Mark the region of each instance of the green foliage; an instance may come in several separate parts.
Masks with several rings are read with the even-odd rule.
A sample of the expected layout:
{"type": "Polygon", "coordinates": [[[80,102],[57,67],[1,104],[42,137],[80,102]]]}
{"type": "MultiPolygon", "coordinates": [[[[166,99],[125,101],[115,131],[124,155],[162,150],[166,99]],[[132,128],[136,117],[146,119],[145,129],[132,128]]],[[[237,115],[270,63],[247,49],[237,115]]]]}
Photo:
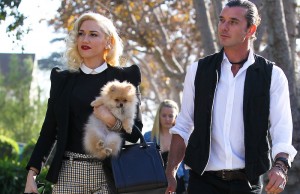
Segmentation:
{"type": "MultiPolygon", "coordinates": [[[[24,192],[26,181],[27,176],[27,172],[24,165],[19,162],[13,161],[15,160],[4,159],[0,159],[0,194],[20,194],[24,192]]],[[[50,194],[52,189],[51,188],[51,183],[45,180],[46,175],[48,170],[48,167],[43,167],[42,171],[38,177],[37,176],[37,181],[39,181],[45,183],[45,194],[50,194]]]]}
{"type": "Polygon", "coordinates": [[[29,160],[33,150],[36,143],[36,140],[35,139],[31,139],[26,145],[24,148],[24,149],[21,155],[20,156],[20,160],[22,164],[26,164],[29,160]]]}
{"type": "MultiPolygon", "coordinates": [[[[19,155],[19,151],[17,143],[13,140],[9,138],[0,135],[0,152],[1,150],[0,157],[0,194],[15,193],[13,194],[23,193],[24,191],[27,177],[27,173],[26,166],[29,159],[36,143],[36,139],[31,139],[26,145],[21,155],[19,155]],[[9,142],[10,148],[13,147],[14,153],[14,157],[7,157],[13,154],[9,153],[8,149],[3,149],[4,145],[9,144],[5,142],[9,142]]],[[[50,166],[46,166],[42,168],[41,173],[37,176],[36,181],[38,182],[45,183],[45,194],[50,194],[52,190],[52,184],[45,179],[47,173],[50,166]]]]}
{"type": "Polygon", "coordinates": [[[18,159],[19,149],[17,142],[12,139],[9,138],[2,135],[0,135],[0,158],[17,159],[18,159]]]}
{"type": "Polygon", "coordinates": [[[46,109],[46,101],[42,101],[40,97],[40,89],[37,90],[35,98],[30,98],[30,87],[32,79],[33,62],[31,57],[25,58],[22,62],[17,55],[12,55],[10,60],[8,73],[4,76],[0,76],[0,107],[1,111],[0,124],[0,134],[10,137],[20,142],[26,142],[30,139],[37,138],[42,124],[46,109]]]}
{"type": "Polygon", "coordinates": [[[51,183],[46,180],[46,176],[49,168],[49,166],[45,166],[47,167],[42,168],[42,171],[37,178],[37,181],[39,181],[43,183],[45,183],[45,190],[44,194],[51,194],[52,192],[52,183],[51,183]]]}
{"type": "Polygon", "coordinates": [[[0,189],[0,194],[14,193],[16,194],[21,193],[24,191],[26,180],[26,169],[19,164],[19,163],[12,160],[5,159],[1,159],[0,162],[0,185],[1,191],[0,189]]]}

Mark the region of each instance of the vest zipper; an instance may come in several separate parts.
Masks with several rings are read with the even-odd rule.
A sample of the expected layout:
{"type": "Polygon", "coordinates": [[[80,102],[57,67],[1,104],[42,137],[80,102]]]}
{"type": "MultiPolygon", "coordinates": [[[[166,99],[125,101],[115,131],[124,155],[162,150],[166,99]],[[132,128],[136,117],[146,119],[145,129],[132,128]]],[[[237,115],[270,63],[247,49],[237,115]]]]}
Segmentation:
{"type": "MultiPolygon", "coordinates": [[[[218,70],[216,70],[216,84],[215,88],[214,95],[212,103],[211,113],[210,126],[210,130],[211,132],[212,130],[212,117],[214,106],[215,97],[216,93],[217,87],[219,80],[218,70]]],[[[208,164],[209,159],[210,159],[211,143],[211,133],[210,131],[210,136],[209,147],[209,156],[207,161],[205,167],[202,172],[201,175],[203,175],[203,172],[204,174],[206,168],[208,164]]]]}

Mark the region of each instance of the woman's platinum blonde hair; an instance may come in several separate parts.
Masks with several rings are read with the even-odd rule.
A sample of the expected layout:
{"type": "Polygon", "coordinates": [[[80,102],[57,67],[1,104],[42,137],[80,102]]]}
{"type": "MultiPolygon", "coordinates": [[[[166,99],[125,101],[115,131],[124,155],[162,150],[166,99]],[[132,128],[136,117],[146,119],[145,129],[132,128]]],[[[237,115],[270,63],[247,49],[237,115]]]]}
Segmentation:
{"type": "Polygon", "coordinates": [[[151,140],[153,141],[155,137],[156,139],[156,141],[159,142],[159,136],[161,128],[160,117],[161,111],[163,107],[166,107],[171,108],[175,110],[175,118],[178,115],[179,111],[178,105],[175,101],[167,99],[160,103],[160,104],[157,110],[156,115],[154,121],[153,127],[151,133],[151,140]]]}
{"type": "Polygon", "coordinates": [[[96,21],[99,25],[101,29],[100,29],[107,37],[111,44],[109,49],[105,49],[103,59],[109,64],[113,66],[119,66],[120,55],[121,56],[123,52],[123,45],[122,41],[117,32],[116,28],[111,20],[101,14],[89,12],[83,14],[75,21],[73,29],[69,34],[66,40],[66,50],[64,55],[65,61],[67,66],[70,71],[78,71],[83,60],[78,51],[77,46],[77,42],[78,32],[83,22],[87,20],[92,20],[96,21]]]}

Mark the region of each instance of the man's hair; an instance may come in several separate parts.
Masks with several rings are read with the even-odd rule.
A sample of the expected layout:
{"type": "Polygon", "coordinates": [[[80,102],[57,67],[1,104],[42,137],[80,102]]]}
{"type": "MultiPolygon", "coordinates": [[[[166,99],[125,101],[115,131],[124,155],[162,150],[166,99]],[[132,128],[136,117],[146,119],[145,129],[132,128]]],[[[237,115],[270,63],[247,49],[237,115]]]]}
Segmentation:
{"type": "Polygon", "coordinates": [[[247,27],[249,27],[254,24],[254,25],[259,26],[261,19],[258,13],[258,12],[257,8],[255,4],[247,0],[231,0],[224,6],[231,7],[241,7],[247,9],[247,13],[246,13],[245,17],[247,21],[247,27]]]}

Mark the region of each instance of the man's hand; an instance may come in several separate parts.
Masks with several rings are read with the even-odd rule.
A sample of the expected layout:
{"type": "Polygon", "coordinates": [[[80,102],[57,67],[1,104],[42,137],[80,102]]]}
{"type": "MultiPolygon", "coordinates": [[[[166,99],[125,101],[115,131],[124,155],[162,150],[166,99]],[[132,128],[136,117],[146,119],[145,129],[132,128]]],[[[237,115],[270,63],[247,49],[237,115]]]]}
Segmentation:
{"type": "Polygon", "coordinates": [[[180,135],[176,134],[172,134],[172,138],[170,148],[166,170],[166,175],[168,182],[168,186],[165,192],[165,194],[172,194],[176,193],[177,183],[176,178],[176,174],[178,167],[183,159],[186,147],[183,139],[180,135]]]}
{"type": "Polygon", "coordinates": [[[280,193],[284,190],[287,180],[286,181],[286,176],[283,171],[275,166],[271,168],[271,169],[268,173],[269,182],[268,183],[266,186],[265,190],[267,193],[268,194],[275,194],[280,193]]]}
{"type": "Polygon", "coordinates": [[[166,171],[167,180],[168,182],[168,186],[165,192],[165,194],[170,194],[170,193],[174,192],[176,193],[177,184],[176,175],[176,171],[175,174],[173,170],[173,172],[168,172],[166,171]]]}

